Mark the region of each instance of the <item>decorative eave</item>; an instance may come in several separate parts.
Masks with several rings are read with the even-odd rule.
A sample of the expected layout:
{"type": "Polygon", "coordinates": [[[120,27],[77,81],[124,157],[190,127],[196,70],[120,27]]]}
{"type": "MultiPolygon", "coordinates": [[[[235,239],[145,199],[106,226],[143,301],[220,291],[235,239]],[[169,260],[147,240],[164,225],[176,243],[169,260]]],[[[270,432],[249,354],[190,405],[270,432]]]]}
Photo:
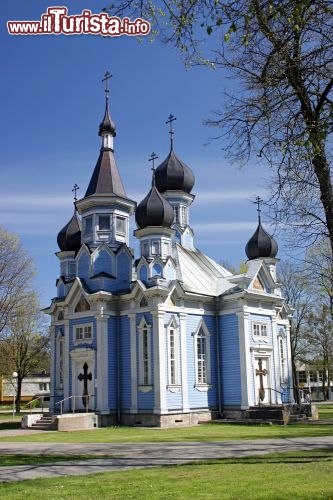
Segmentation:
{"type": "Polygon", "coordinates": [[[122,207],[131,214],[133,214],[136,208],[136,202],[128,198],[120,197],[116,195],[112,194],[104,193],[94,194],[76,201],[76,206],[79,213],[81,214],[88,209],[96,207],[96,205],[109,206],[111,207],[114,206],[122,207]]]}
{"type": "Polygon", "coordinates": [[[190,204],[192,203],[195,198],[195,195],[179,190],[168,190],[161,193],[163,197],[169,200],[172,199],[181,199],[186,201],[190,204]]]}
{"type": "Polygon", "coordinates": [[[137,238],[141,238],[147,236],[153,236],[157,234],[162,235],[164,235],[170,237],[174,236],[175,232],[175,230],[168,227],[156,226],[147,226],[147,227],[140,229],[135,229],[133,233],[137,238]]]}

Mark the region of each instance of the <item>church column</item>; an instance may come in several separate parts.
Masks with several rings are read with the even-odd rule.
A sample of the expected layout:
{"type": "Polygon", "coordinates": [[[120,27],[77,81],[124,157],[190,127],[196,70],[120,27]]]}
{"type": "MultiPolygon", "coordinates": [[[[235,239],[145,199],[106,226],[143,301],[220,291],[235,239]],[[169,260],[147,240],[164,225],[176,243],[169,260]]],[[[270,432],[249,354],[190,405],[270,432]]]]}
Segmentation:
{"type": "Polygon", "coordinates": [[[281,404],[281,394],[274,391],[277,390],[281,391],[280,381],[277,377],[280,371],[280,352],[278,340],[277,323],[276,319],[276,315],[274,315],[271,320],[272,334],[272,344],[273,350],[271,358],[271,388],[275,390],[271,391],[270,398],[272,403],[281,404]]]}
{"type": "Polygon", "coordinates": [[[165,344],[164,311],[152,311],[153,322],[154,362],[154,391],[155,395],[154,414],[161,414],[167,410],[166,399],[166,387],[167,383],[166,376],[166,361],[165,344]]]}
{"type": "Polygon", "coordinates": [[[108,319],[111,316],[104,314],[103,305],[100,310],[100,314],[96,316],[97,340],[97,394],[98,396],[96,404],[96,408],[100,413],[109,414],[109,398],[108,369],[108,319]]]}
{"type": "Polygon", "coordinates": [[[73,394],[73,387],[70,391],[69,383],[70,385],[70,375],[69,377],[71,359],[69,353],[69,320],[63,320],[64,330],[64,346],[63,357],[64,361],[63,370],[63,378],[64,382],[63,393],[63,399],[65,399],[64,404],[64,412],[68,411],[71,405],[71,401],[67,398],[73,394]]]}
{"type": "Polygon", "coordinates": [[[189,411],[188,383],[187,360],[187,344],[186,331],[186,327],[187,313],[179,313],[180,331],[180,339],[181,361],[181,372],[182,394],[182,402],[183,412],[189,411]]]}
{"type": "Polygon", "coordinates": [[[137,413],[137,388],[138,384],[137,375],[137,342],[136,319],[136,313],[131,313],[127,316],[129,316],[130,326],[130,355],[131,367],[130,371],[131,371],[130,375],[131,379],[131,398],[130,413],[137,413]]]}
{"type": "Polygon", "coordinates": [[[251,394],[250,388],[251,386],[251,377],[252,369],[250,359],[249,332],[248,324],[249,322],[249,313],[245,312],[243,308],[238,312],[236,313],[238,318],[239,340],[240,357],[241,379],[241,408],[246,410],[249,406],[249,394],[251,394]]]}
{"type": "MultiPolygon", "coordinates": [[[[52,407],[53,408],[52,412],[55,412],[57,408],[55,407],[56,385],[56,369],[55,356],[53,355],[52,357],[51,355],[50,372],[50,388],[52,388],[52,391],[50,391],[50,411],[52,407]]],[[[49,330],[51,342],[51,351],[54,353],[58,353],[55,355],[60,356],[57,350],[57,339],[55,333],[55,328],[54,324],[51,323],[49,330]]]]}

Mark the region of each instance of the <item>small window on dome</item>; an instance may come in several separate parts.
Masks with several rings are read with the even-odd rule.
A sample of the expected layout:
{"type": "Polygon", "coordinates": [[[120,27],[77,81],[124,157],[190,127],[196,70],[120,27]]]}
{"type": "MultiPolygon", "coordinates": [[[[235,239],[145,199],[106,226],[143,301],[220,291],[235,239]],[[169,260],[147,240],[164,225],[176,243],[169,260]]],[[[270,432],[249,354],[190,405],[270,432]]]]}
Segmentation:
{"type": "Polygon", "coordinates": [[[110,216],[108,215],[100,215],[98,218],[98,226],[99,230],[110,230],[110,216]]]}
{"type": "Polygon", "coordinates": [[[160,253],[160,242],[158,241],[153,241],[152,244],[152,255],[156,255],[160,253]]]}
{"type": "Polygon", "coordinates": [[[92,234],[93,224],[93,217],[91,216],[89,216],[84,219],[85,223],[85,234],[88,235],[92,234]]]}
{"type": "Polygon", "coordinates": [[[118,234],[125,235],[126,233],[126,219],[123,217],[116,216],[116,233],[118,234]]]}
{"type": "Polygon", "coordinates": [[[179,224],[179,207],[173,207],[174,213],[174,223],[179,224]]]}

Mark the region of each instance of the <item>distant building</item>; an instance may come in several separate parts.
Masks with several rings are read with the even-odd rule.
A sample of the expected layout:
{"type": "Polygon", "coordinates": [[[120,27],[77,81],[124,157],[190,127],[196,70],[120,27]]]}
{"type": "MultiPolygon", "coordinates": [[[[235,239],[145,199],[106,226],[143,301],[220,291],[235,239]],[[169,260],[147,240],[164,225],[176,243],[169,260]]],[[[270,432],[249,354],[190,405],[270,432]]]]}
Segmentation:
{"type": "MultiPolygon", "coordinates": [[[[28,402],[38,397],[42,397],[49,401],[50,389],[50,374],[36,374],[36,375],[29,377],[23,379],[22,384],[21,402],[23,403],[28,402]]],[[[0,404],[13,404],[13,397],[16,392],[16,381],[13,379],[0,378],[0,404]]]]}
{"type": "MultiPolygon", "coordinates": [[[[61,400],[65,410],[97,411],[104,423],[168,426],[188,424],[220,415],[226,410],[245,410],[252,406],[290,401],[292,397],[288,308],[284,302],[276,279],[277,243],[263,228],[259,217],[258,227],[246,246],[247,269],[245,273],[234,275],[196,248],[190,215],[195,178],[192,171],[174,152],[172,127],[170,151],[164,161],[153,171],[152,184],[146,197],[138,204],[127,197],[114,155],[115,124],[110,117],[106,90],[106,109],[98,131],[102,141],[98,159],[84,197],[76,201],[73,217],[58,234],[60,274],[57,284],[57,294],[46,312],[51,315],[52,368],[51,373],[51,409],[58,414],[61,400]],[[140,254],[135,258],[129,244],[129,220],[134,214],[137,226],[134,235],[139,240],[140,254]]],[[[207,209],[207,224],[210,215],[207,209]]]]}
{"type": "MultiPolygon", "coordinates": [[[[319,370],[314,369],[314,367],[309,365],[303,364],[298,363],[296,370],[298,383],[298,387],[300,391],[300,396],[302,401],[305,401],[307,395],[309,395],[312,401],[322,401],[325,399],[323,393],[323,372],[319,370]]],[[[333,399],[333,380],[330,381],[329,399],[333,399]]]]}

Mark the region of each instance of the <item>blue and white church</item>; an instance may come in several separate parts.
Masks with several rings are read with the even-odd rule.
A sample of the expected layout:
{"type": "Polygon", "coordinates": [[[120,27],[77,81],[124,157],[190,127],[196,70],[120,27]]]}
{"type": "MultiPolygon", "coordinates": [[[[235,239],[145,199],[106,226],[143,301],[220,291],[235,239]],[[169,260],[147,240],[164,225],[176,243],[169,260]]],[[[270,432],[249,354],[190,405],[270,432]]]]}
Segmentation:
{"type": "Polygon", "coordinates": [[[259,218],[258,227],[246,246],[246,272],[234,275],[196,248],[190,216],[195,178],[190,168],[177,157],[173,147],[172,116],[169,117],[171,141],[170,151],[164,161],[153,171],[152,184],[146,197],[138,204],[127,196],[115,158],[114,143],[116,128],[109,112],[108,90],[106,85],[106,108],[99,130],[101,149],[84,197],[75,201],[74,214],[57,236],[59,250],[56,254],[60,264],[56,296],[45,311],[51,316],[51,409],[53,413],[76,411],[91,411],[99,414],[100,425],[117,424],[158,426],[162,427],[193,424],[232,413],[240,415],[249,408],[291,400],[291,362],[289,320],[290,310],[283,300],[276,277],[277,243],[264,229],[259,218]],[[136,256],[129,245],[130,218],[135,216],[139,252],[136,256]]]}

